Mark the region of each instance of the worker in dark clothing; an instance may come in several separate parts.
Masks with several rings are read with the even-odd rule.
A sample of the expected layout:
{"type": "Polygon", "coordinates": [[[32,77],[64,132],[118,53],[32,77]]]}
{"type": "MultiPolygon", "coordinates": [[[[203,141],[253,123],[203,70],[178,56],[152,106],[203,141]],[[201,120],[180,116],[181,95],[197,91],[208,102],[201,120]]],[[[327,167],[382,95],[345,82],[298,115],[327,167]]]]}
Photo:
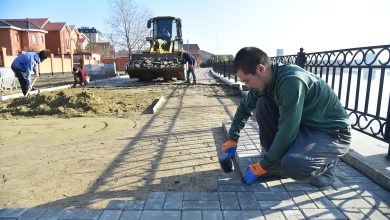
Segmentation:
{"type": "Polygon", "coordinates": [[[194,70],[195,60],[194,56],[193,56],[190,54],[185,52],[181,52],[180,51],[179,56],[183,62],[187,62],[188,63],[187,78],[186,83],[190,83],[190,73],[192,73],[193,80],[193,84],[196,84],[196,78],[194,70]]]}
{"type": "Polygon", "coordinates": [[[34,52],[30,52],[24,53],[16,57],[13,62],[11,66],[11,68],[15,74],[16,78],[17,77],[21,87],[23,95],[25,95],[32,89],[31,80],[31,74],[34,73],[38,78],[39,74],[37,70],[37,65],[47,59],[48,54],[47,51],[42,50],[38,53],[34,52]]]}
{"type": "Polygon", "coordinates": [[[73,67],[73,73],[72,71],[74,78],[74,82],[73,86],[75,89],[77,84],[78,84],[82,87],[83,86],[87,86],[89,82],[89,76],[87,72],[83,69],[82,68],[78,69],[77,67],[73,67]]]}
{"type": "Polygon", "coordinates": [[[288,65],[277,63],[271,63],[266,53],[256,47],[247,47],[240,50],[234,59],[233,68],[237,75],[250,89],[249,94],[242,99],[234,117],[229,133],[229,140],[222,145],[223,151],[233,157],[235,155],[240,132],[254,109],[259,127],[260,140],[262,148],[267,152],[261,157],[259,162],[252,164],[244,174],[243,181],[248,184],[252,183],[256,178],[266,175],[272,175],[273,170],[295,179],[308,179],[314,185],[320,187],[328,186],[334,181],[335,171],[339,158],[347,153],[350,145],[350,121],[346,112],[332,88],[319,77],[295,65],[288,65]]]}

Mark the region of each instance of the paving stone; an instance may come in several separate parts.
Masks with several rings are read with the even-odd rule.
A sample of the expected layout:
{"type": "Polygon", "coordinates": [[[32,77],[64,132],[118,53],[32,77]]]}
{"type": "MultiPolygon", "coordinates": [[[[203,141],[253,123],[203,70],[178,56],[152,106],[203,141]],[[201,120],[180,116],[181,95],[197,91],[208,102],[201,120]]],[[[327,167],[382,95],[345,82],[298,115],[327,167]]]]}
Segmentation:
{"type": "Polygon", "coordinates": [[[183,201],[182,211],[183,210],[219,210],[221,209],[219,201],[196,201],[190,200],[192,201],[183,201]]]}
{"type": "Polygon", "coordinates": [[[286,190],[284,186],[283,185],[280,180],[272,180],[270,181],[265,181],[270,191],[281,192],[285,192],[286,190]]]}
{"type": "Polygon", "coordinates": [[[377,208],[379,208],[384,207],[382,208],[390,207],[390,204],[386,202],[381,198],[375,194],[371,195],[365,195],[361,197],[374,207],[377,208]]]}
{"type": "Polygon", "coordinates": [[[102,210],[92,209],[72,209],[68,210],[64,210],[62,215],[57,219],[60,220],[66,220],[70,219],[73,220],[84,219],[93,220],[97,220],[102,213],[102,210]]]}
{"type": "Polygon", "coordinates": [[[226,220],[263,220],[265,219],[261,211],[248,210],[245,210],[241,211],[223,211],[223,219],[226,220]]]}
{"type": "Polygon", "coordinates": [[[369,191],[375,194],[385,201],[386,203],[390,204],[390,191],[382,189],[383,190],[367,190],[365,191],[369,191]]]}
{"type": "Polygon", "coordinates": [[[138,200],[133,200],[131,201],[127,201],[124,206],[123,209],[123,210],[130,211],[139,211],[143,210],[145,203],[144,201],[138,200]]]}
{"type": "Polygon", "coordinates": [[[237,192],[236,194],[239,201],[240,206],[242,210],[258,210],[259,208],[258,204],[257,203],[256,199],[253,194],[254,193],[244,192],[237,192]]]}
{"type": "Polygon", "coordinates": [[[335,200],[331,200],[332,203],[339,208],[343,209],[352,208],[369,208],[373,206],[368,203],[368,202],[361,198],[351,198],[353,199],[335,200]]]}
{"type": "Polygon", "coordinates": [[[213,220],[223,220],[222,213],[221,211],[202,211],[202,219],[213,220]]]}
{"type": "Polygon", "coordinates": [[[261,201],[268,201],[273,200],[271,201],[282,200],[291,199],[291,197],[289,193],[285,192],[255,192],[254,195],[256,199],[256,200],[261,201]]]}
{"type": "Polygon", "coordinates": [[[153,211],[147,210],[142,212],[140,220],[155,220],[157,219],[160,220],[180,220],[181,218],[181,211],[153,211]]]}
{"type": "Polygon", "coordinates": [[[300,209],[304,209],[317,208],[316,206],[310,198],[305,192],[295,191],[288,192],[291,196],[294,202],[300,209]]]}
{"type": "Polygon", "coordinates": [[[269,189],[266,183],[264,182],[256,182],[258,181],[255,182],[252,184],[251,185],[252,190],[255,192],[265,192],[269,191],[269,189]]]}
{"type": "Polygon", "coordinates": [[[117,210],[123,210],[125,205],[128,202],[124,200],[111,200],[108,204],[106,208],[104,209],[117,210]]]}
{"type": "Polygon", "coordinates": [[[182,205],[184,194],[183,192],[168,192],[166,195],[165,201],[164,204],[164,210],[181,210],[182,206],[182,205]]]}
{"type": "Polygon", "coordinates": [[[299,210],[282,210],[283,214],[285,215],[288,220],[304,220],[305,218],[301,211],[299,210]]]}
{"type": "Polygon", "coordinates": [[[218,185],[234,185],[236,184],[241,185],[242,183],[241,179],[236,179],[226,178],[224,179],[218,179],[218,185]]]}
{"type": "Polygon", "coordinates": [[[358,196],[358,194],[354,191],[351,189],[347,187],[348,188],[341,188],[337,190],[326,190],[322,191],[326,196],[328,198],[331,200],[336,199],[346,199],[357,198],[358,196]]]}
{"type": "MultiPolygon", "coordinates": [[[[30,209],[29,209],[25,212],[23,213],[21,217],[18,218],[18,220],[35,220],[39,218],[46,210],[47,212],[47,209],[39,208],[32,208],[30,209]]],[[[1,220],[1,216],[0,218],[1,220]]]]}
{"type": "Polygon", "coordinates": [[[384,189],[380,186],[374,183],[366,182],[355,182],[353,183],[345,183],[346,185],[352,189],[357,189],[374,190],[382,190],[384,189]]]}
{"type": "Polygon", "coordinates": [[[185,192],[184,195],[184,200],[205,200],[218,201],[219,199],[218,193],[214,192],[185,192]]]}
{"type": "Polygon", "coordinates": [[[318,191],[318,188],[313,185],[309,183],[296,183],[292,182],[290,183],[285,183],[284,186],[288,191],[318,191]]]}
{"type": "Polygon", "coordinates": [[[376,220],[388,220],[389,218],[387,217],[379,211],[375,209],[360,209],[361,212],[365,214],[364,215],[371,219],[376,220]]]}
{"type": "Polygon", "coordinates": [[[390,218],[390,208],[378,208],[378,210],[380,210],[382,214],[384,214],[389,220],[390,218]]]}
{"type": "Polygon", "coordinates": [[[343,179],[342,178],[343,182],[348,183],[361,183],[368,182],[366,183],[376,184],[373,182],[368,178],[364,176],[360,176],[362,177],[351,177],[343,179]]]}
{"type": "Polygon", "coordinates": [[[146,201],[144,206],[144,210],[162,210],[166,194],[165,192],[150,192],[148,198],[146,201]]]}
{"type": "Polygon", "coordinates": [[[366,219],[365,215],[358,209],[342,209],[341,211],[348,219],[353,220],[357,220],[366,219]]]}
{"type": "Polygon", "coordinates": [[[236,197],[236,193],[232,192],[220,192],[219,195],[221,205],[221,209],[224,210],[240,210],[240,208],[237,196],[236,197]]]}
{"type": "Polygon", "coordinates": [[[252,190],[250,186],[251,185],[242,184],[238,185],[238,184],[233,185],[229,185],[225,184],[226,185],[218,185],[218,191],[221,192],[251,192],[252,190]]]}
{"type": "Polygon", "coordinates": [[[332,202],[327,198],[325,196],[322,192],[307,192],[307,194],[316,206],[321,209],[331,209],[336,208],[332,202]]]}
{"type": "Polygon", "coordinates": [[[342,171],[346,173],[351,177],[363,177],[364,175],[352,167],[350,166],[339,166],[338,168],[342,171]]]}
{"type": "Polygon", "coordinates": [[[19,217],[27,211],[27,209],[23,208],[3,208],[5,209],[0,209],[0,219],[3,218],[17,218],[19,217]]]}
{"type": "Polygon", "coordinates": [[[62,215],[64,211],[62,210],[49,209],[41,215],[38,219],[39,220],[56,220],[62,215]]]}
{"type": "Polygon", "coordinates": [[[120,216],[121,216],[122,210],[104,210],[100,217],[99,216],[99,220],[119,220],[120,216]]]}
{"type": "Polygon", "coordinates": [[[282,211],[280,210],[264,210],[266,211],[262,211],[263,215],[264,215],[265,219],[270,220],[284,220],[286,219],[282,211]]]}
{"type": "Polygon", "coordinates": [[[142,211],[123,211],[121,215],[119,220],[139,220],[141,217],[142,211]]]}
{"type": "Polygon", "coordinates": [[[285,210],[298,209],[298,208],[295,204],[292,199],[286,199],[286,200],[268,201],[258,201],[259,207],[260,205],[261,210],[285,210]]]}
{"type": "Polygon", "coordinates": [[[182,211],[182,220],[202,220],[202,215],[201,211],[182,211]]]}
{"type": "Polygon", "coordinates": [[[307,218],[308,219],[321,219],[325,220],[334,219],[348,219],[337,209],[303,209],[301,210],[307,218]]]}

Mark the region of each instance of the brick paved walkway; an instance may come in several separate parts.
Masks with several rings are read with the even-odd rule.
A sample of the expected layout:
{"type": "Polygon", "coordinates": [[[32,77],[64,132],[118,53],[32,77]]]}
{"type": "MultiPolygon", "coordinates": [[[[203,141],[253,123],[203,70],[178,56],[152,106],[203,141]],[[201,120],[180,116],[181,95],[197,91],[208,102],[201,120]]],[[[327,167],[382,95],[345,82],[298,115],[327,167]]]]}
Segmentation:
{"type": "MultiPolygon", "coordinates": [[[[337,180],[330,187],[319,189],[306,182],[300,182],[289,179],[261,179],[250,185],[242,184],[239,178],[232,178],[218,179],[218,192],[151,192],[145,201],[134,201],[112,200],[105,209],[84,209],[56,210],[43,208],[39,209],[10,208],[0,209],[0,219],[29,219],[50,220],[81,219],[111,220],[138,219],[157,219],[162,220],[181,219],[185,220],[190,219],[223,219],[227,220],[234,219],[354,219],[390,219],[390,192],[382,188],[345,163],[340,162],[337,172],[337,180]]],[[[253,121],[249,121],[243,131],[238,148],[237,169],[245,170],[248,164],[256,160],[260,153],[257,126],[253,121]]],[[[229,129],[229,123],[223,123],[224,130],[229,129]]]]}

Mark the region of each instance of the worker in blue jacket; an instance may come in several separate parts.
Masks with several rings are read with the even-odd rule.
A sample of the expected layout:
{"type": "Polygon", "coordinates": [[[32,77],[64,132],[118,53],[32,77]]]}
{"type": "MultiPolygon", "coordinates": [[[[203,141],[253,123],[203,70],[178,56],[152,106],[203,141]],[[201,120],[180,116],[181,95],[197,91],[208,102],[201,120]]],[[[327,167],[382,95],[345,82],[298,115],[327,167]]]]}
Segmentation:
{"type": "Polygon", "coordinates": [[[30,77],[33,72],[36,76],[40,76],[37,70],[37,65],[47,59],[48,54],[47,51],[42,50],[38,53],[34,52],[30,52],[24,53],[16,57],[13,62],[11,66],[12,69],[20,84],[23,94],[26,95],[29,90],[31,90],[32,84],[31,86],[31,81],[30,77]]]}
{"type": "Polygon", "coordinates": [[[191,54],[184,52],[180,52],[179,55],[183,61],[188,63],[187,78],[186,82],[189,83],[190,83],[190,73],[192,73],[193,80],[193,84],[196,84],[196,79],[194,70],[195,60],[194,56],[191,55],[191,54]]]}

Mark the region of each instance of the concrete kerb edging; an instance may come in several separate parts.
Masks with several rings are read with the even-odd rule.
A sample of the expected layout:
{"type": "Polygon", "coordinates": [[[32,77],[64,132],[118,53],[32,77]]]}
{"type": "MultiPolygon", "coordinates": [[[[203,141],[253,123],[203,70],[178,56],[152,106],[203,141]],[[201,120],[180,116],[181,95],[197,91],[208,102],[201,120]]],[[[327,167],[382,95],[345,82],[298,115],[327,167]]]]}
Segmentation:
{"type": "MultiPolygon", "coordinates": [[[[30,94],[31,95],[35,95],[39,93],[52,91],[57,90],[69,88],[71,87],[70,83],[69,85],[60,86],[56,87],[41,89],[35,91],[31,91],[30,94]]],[[[4,101],[9,99],[20,98],[18,97],[23,97],[25,96],[21,93],[19,93],[15,94],[2,96],[0,96],[0,101],[4,101]]]]}
{"type": "Polygon", "coordinates": [[[154,115],[158,110],[162,104],[163,103],[165,102],[165,97],[163,96],[161,96],[157,103],[154,105],[152,111],[154,115]]]}
{"type": "Polygon", "coordinates": [[[384,174],[374,167],[368,163],[366,163],[362,155],[353,150],[350,150],[347,154],[342,157],[341,159],[348,164],[358,170],[365,175],[371,179],[375,182],[388,190],[390,190],[390,177],[384,174]]]}
{"type": "MultiPolygon", "coordinates": [[[[348,164],[364,174],[375,182],[388,190],[390,190],[390,177],[387,176],[382,173],[374,167],[369,164],[365,163],[363,159],[359,158],[363,156],[352,150],[351,150],[344,156],[341,159],[348,164]]],[[[232,82],[228,80],[211,70],[210,69],[210,73],[215,77],[219,79],[223,82],[229,85],[232,85],[232,82]]],[[[240,155],[236,155],[236,162],[239,166],[241,173],[243,169],[246,169],[246,167],[241,167],[242,163],[247,161],[241,159],[240,155]]],[[[244,84],[240,83],[240,89],[241,93],[243,96],[247,95],[248,91],[243,91],[242,85],[244,84]]],[[[226,133],[227,135],[228,131],[224,128],[226,133]]],[[[243,164],[247,165],[247,163],[243,164]]]]}

